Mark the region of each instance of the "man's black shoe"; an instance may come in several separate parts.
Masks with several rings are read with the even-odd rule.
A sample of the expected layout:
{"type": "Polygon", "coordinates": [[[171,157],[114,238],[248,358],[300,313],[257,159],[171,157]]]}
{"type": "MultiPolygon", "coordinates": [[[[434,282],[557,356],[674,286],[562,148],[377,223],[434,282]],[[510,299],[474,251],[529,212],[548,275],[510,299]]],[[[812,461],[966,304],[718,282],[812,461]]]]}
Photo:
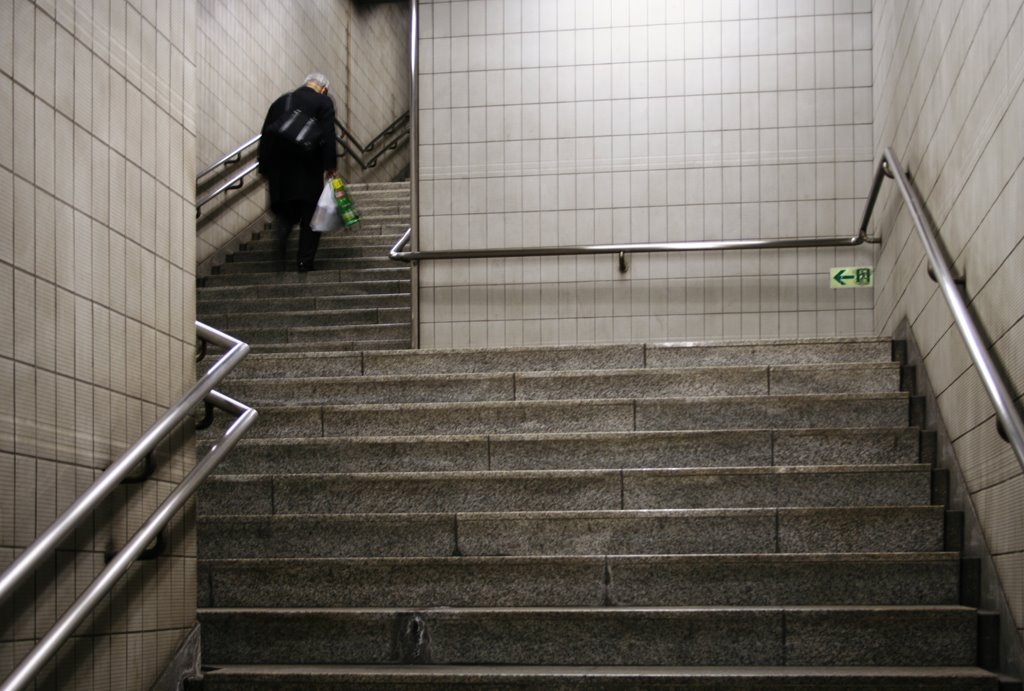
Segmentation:
{"type": "Polygon", "coordinates": [[[308,263],[298,262],[298,272],[303,273],[313,270],[313,263],[308,263]]]}

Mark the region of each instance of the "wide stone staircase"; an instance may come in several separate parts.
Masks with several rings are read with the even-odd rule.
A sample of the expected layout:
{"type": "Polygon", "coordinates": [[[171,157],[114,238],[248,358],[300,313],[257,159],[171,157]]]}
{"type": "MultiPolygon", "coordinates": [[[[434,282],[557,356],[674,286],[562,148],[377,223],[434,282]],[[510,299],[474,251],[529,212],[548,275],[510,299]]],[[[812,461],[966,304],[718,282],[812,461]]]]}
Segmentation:
{"type": "Polygon", "coordinates": [[[918,405],[900,389],[901,368],[887,339],[691,345],[637,345],[437,351],[365,351],[289,357],[289,368],[250,366],[222,388],[260,410],[259,423],[203,489],[198,503],[199,582],[204,674],[196,689],[488,688],[493,689],[998,689],[998,678],[980,667],[993,664],[992,616],[977,610],[977,564],[960,559],[958,520],[944,509],[944,477],[931,467],[929,435],[916,428],[918,405]]]}
{"type": "Polygon", "coordinates": [[[388,251],[409,226],[410,204],[409,183],[349,184],[362,220],[353,227],[322,235],[313,272],[296,272],[297,227],[291,234],[286,258],[275,255],[273,230],[267,229],[229,258],[213,275],[201,278],[197,299],[197,318],[250,344],[258,362],[263,354],[348,350],[410,348],[410,324],[409,267],[389,260],[388,251]]]}

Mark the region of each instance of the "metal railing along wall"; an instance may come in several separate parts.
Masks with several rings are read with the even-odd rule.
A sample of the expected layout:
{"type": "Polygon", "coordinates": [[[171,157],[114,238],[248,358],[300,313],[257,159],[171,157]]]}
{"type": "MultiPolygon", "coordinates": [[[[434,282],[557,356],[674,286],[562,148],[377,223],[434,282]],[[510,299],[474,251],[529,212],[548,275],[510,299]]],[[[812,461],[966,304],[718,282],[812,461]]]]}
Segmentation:
{"type": "Polygon", "coordinates": [[[1013,398],[1000,373],[970,312],[963,294],[958,286],[961,281],[954,277],[944,253],[938,242],[938,235],[925,208],[924,203],[891,147],[886,147],[877,167],[861,228],[864,233],[885,177],[890,177],[895,181],[922,243],[929,263],[929,274],[936,282],[952,313],[957,326],[994,408],[1000,435],[1011,445],[1020,466],[1024,469],[1024,424],[1013,398]]]}
{"type": "MultiPolygon", "coordinates": [[[[361,145],[353,135],[340,121],[336,120],[335,124],[340,134],[336,135],[336,140],[342,149],[339,158],[349,157],[357,163],[363,171],[376,167],[380,159],[386,152],[397,150],[410,136],[409,124],[410,116],[408,111],[401,115],[365,146],[361,145]]],[[[210,190],[197,197],[195,205],[197,218],[201,217],[202,207],[221,194],[242,187],[247,176],[252,174],[258,169],[258,162],[253,161],[210,190]]],[[[205,168],[197,176],[197,186],[202,179],[221,167],[234,165],[241,162],[243,152],[258,144],[262,134],[257,134],[205,168]]]]}
{"type": "Polygon", "coordinates": [[[620,270],[625,271],[627,266],[624,255],[632,253],[695,251],[839,247],[850,247],[866,243],[878,243],[877,239],[868,237],[863,229],[853,236],[846,238],[802,238],[771,240],[696,241],[565,246],[550,246],[515,248],[467,249],[415,251],[403,250],[413,234],[410,227],[390,250],[389,255],[392,260],[407,262],[418,260],[447,259],[529,257],[599,254],[619,254],[620,270]]]}
{"type": "Polygon", "coordinates": [[[214,388],[250,350],[248,345],[197,321],[197,333],[204,346],[209,343],[225,348],[225,352],[183,398],[154,423],[145,434],[103,472],[93,485],[87,490],[0,575],[0,602],[5,601],[42,563],[65,540],[95,511],[103,500],[126,480],[133,469],[150,455],[159,443],[190,415],[199,404],[205,404],[209,418],[213,406],[236,416],[214,445],[144,523],[126,545],[117,552],[88,588],[83,592],[0,686],[0,691],[14,691],[25,687],[109,592],[135,561],[160,534],[178,510],[183,507],[204,480],[244,434],[258,416],[255,410],[217,392],[214,388]]]}
{"type": "MultiPolygon", "coordinates": [[[[619,254],[619,269],[624,272],[628,269],[626,255],[632,253],[725,250],[835,247],[850,247],[877,240],[866,236],[866,221],[855,236],[847,238],[809,238],[782,240],[679,242],[509,248],[437,250],[422,251],[405,249],[411,242],[415,248],[418,239],[417,234],[419,186],[418,153],[418,118],[413,117],[409,120],[411,148],[410,178],[411,186],[411,226],[390,250],[389,255],[392,260],[406,262],[437,259],[531,257],[597,254],[619,254]]],[[[410,111],[415,114],[418,110],[418,0],[410,0],[410,66],[411,76],[410,111]]]]}
{"type": "Polygon", "coordinates": [[[347,154],[360,165],[364,171],[376,166],[381,156],[388,151],[395,150],[404,143],[409,134],[409,124],[410,114],[407,110],[365,146],[361,145],[351,132],[339,121],[336,122],[340,134],[337,139],[344,152],[338,157],[343,157],[347,154]],[[368,158],[364,158],[368,153],[377,152],[368,158]],[[350,140],[355,147],[349,145],[350,140]]]}

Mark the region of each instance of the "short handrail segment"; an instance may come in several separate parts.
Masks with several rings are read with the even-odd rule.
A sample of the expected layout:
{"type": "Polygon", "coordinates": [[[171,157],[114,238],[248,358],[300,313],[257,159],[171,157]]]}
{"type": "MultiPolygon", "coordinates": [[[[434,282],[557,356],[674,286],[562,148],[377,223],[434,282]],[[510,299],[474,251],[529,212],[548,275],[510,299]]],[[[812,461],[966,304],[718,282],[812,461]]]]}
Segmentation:
{"type": "Polygon", "coordinates": [[[862,229],[866,227],[884,176],[891,176],[896,183],[923,245],[934,277],[947,303],[995,410],[996,415],[1020,465],[1024,470],[1024,424],[1011,394],[1002,377],[968,308],[967,304],[937,239],[937,233],[927,213],[922,199],[906,173],[892,148],[887,146],[878,165],[873,188],[869,197],[862,229]]]}
{"type": "Polygon", "coordinates": [[[359,150],[365,153],[371,151],[382,141],[401,129],[407,129],[410,117],[409,111],[406,111],[384,129],[365,146],[361,145],[355,136],[340,121],[336,121],[337,127],[341,133],[338,139],[347,139],[352,141],[359,150]]]}
{"type": "Polygon", "coordinates": [[[234,189],[239,189],[243,184],[246,176],[255,172],[258,167],[258,162],[253,162],[224,182],[215,189],[206,193],[196,201],[196,217],[200,217],[202,207],[221,193],[234,189]]]}
{"type": "MultiPolygon", "coordinates": [[[[342,146],[342,152],[339,157],[350,156],[364,171],[375,167],[385,152],[395,150],[406,142],[410,135],[410,116],[408,110],[389,125],[366,146],[362,146],[354,136],[339,120],[334,122],[340,133],[336,137],[336,142],[342,146]],[[375,149],[376,153],[367,159],[366,155],[375,149]]],[[[195,204],[197,219],[201,216],[203,206],[223,193],[243,186],[245,177],[255,172],[258,167],[258,162],[252,162],[213,189],[198,197],[195,204]]],[[[240,162],[242,153],[259,142],[262,135],[257,134],[205,168],[197,176],[197,183],[222,165],[226,166],[240,162]]]]}
{"type": "Polygon", "coordinates": [[[409,228],[390,250],[389,255],[392,260],[407,262],[418,260],[528,257],[599,254],[647,253],[658,252],[733,250],[756,250],[790,248],[845,247],[857,246],[865,242],[878,242],[861,232],[849,238],[802,238],[770,240],[690,241],[650,243],[631,243],[569,246],[545,246],[537,247],[404,251],[405,247],[411,239],[413,229],[409,228]]]}
{"type": "Polygon", "coordinates": [[[230,152],[221,157],[218,161],[210,165],[197,174],[197,181],[202,179],[222,165],[228,165],[240,162],[241,153],[258,142],[261,136],[257,134],[241,145],[240,145],[230,152]]]}
{"type": "Polygon", "coordinates": [[[149,453],[203,401],[237,416],[218,441],[120,551],[0,687],[0,691],[14,691],[25,687],[114,585],[190,497],[226,453],[230,451],[256,418],[256,411],[213,390],[249,350],[249,345],[196,321],[197,334],[202,339],[227,349],[221,357],[177,404],[173,406],[137,441],[101,474],[93,485],[88,489],[4,571],[0,579],[0,602],[6,600],[41,564],[99,505],[149,453]]]}

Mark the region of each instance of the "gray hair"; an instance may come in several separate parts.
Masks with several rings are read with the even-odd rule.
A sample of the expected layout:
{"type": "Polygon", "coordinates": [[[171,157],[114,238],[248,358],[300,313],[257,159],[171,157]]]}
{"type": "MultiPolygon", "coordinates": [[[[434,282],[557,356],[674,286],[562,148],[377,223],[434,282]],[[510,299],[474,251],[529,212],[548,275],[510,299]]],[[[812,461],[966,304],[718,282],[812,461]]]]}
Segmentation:
{"type": "Polygon", "coordinates": [[[329,88],[329,81],[324,74],[317,72],[312,72],[305,77],[304,84],[313,83],[325,90],[329,88]]]}

